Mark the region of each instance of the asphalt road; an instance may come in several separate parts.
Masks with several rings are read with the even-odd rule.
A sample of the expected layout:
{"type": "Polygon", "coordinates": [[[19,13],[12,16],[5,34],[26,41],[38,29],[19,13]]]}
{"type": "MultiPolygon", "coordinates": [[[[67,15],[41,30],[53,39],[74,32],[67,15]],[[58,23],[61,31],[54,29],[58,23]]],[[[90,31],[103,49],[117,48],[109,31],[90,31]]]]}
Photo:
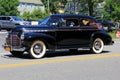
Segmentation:
{"type": "Polygon", "coordinates": [[[80,50],[79,52],[75,53],[71,53],[68,51],[63,51],[49,52],[44,58],[40,59],[30,59],[27,54],[24,54],[23,57],[13,57],[10,53],[5,51],[1,46],[3,43],[4,45],[5,37],[5,33],[3,32],[4,33],[0,33],[0,53],[1,51],[0,58],[0,80],[120,80],[120,40],[115,40],[115,44],[112,46],[105,46],[102,54],[91,54],[90,55],[89,50],[80,50]]]}

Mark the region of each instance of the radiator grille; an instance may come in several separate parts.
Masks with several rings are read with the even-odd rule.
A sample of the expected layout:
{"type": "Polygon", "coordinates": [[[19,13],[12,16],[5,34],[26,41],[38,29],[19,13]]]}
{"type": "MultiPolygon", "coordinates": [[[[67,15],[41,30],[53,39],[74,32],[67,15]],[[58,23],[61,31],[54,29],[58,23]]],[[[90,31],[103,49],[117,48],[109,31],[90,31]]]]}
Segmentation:
{"type": "Polygon", "coordinates": [[[20,46],[20,40],[18,36],[14,34],[12,35],[11,36],[11,45],[14,46],[20,46]]]}

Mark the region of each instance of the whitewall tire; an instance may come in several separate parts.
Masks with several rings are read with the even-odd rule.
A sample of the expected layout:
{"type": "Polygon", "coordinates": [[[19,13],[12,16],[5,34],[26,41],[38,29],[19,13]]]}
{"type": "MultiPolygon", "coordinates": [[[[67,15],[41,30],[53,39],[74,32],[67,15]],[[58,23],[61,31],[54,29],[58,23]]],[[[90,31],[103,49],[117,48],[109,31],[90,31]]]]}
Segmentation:
{"type": "Polygon", "coordinates": [[[32,43],[29,53],[30,51],[30,56],[35,59],[37,59],[41,58],[45,55],[46,51],[46,47],[44,42],[39,40],[34,42],[33,41],[33,45],[32,43]]]}
{"type": "Polygon", "coordinates": [[[102,39],[101,38],[98,38],[94,39],[94,40],[92,44],[91,51],[98,54],[102,52],[104,47],[104,44],[102,39]]]}

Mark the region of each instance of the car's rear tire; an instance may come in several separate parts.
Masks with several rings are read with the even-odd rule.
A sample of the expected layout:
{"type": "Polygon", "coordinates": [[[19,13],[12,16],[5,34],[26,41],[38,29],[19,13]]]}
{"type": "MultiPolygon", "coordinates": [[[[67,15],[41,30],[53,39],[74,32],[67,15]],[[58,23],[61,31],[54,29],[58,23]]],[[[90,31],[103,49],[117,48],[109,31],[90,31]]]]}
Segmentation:
{"type": "Polygon", "coordinates": [[[90,49],[91,51],[98,54],[102,52],[104,47],[104,44],[102,39],[100,38],[95,38],[92,44],[92,47],[90,49]]]}
{"type": "Polygon", "coordinates": [[[24,52],[16,51],[10,51],[10,52],[13,56],[18,57],[22,56],[24,52]]]}
{"type": "Polygon", "coordinates": [[[45,55],[46,51],[46,46],[44,42],[39,40],[34,42],[33,42],[30,48],[29,53],[31,57],[32,58],[37,59],[41,58],[45,55]]]}

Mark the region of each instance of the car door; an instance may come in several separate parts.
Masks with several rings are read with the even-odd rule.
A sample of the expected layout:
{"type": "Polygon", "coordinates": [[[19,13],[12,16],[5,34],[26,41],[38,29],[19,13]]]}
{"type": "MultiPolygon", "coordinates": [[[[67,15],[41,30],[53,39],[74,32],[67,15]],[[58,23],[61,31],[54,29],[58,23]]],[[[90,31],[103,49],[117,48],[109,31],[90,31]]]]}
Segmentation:
{"type": "Polygon", "coordinates": [[[6,18],[7,17],[3,16],[1,18],[1,27],[5,29],[7,28],[7,24],[8,24],[6,20],[6,18]]]}
{"type": "Polygon", "coordinates": [[[80,33],[81,37],[81,40],[82,44],[80,45],[89,46],[90,45],[91,39],[92,34],[98,30],[96,21],[92,20],[94,19],[86,18],[80,18],[80,23],[81,35],[80,33]]]}
{"type": "Polygon", "coordinates": [[[80,38],[81,31],[79,27],[79,19],[77,18],[64,18],[66,19],[61,19],[61,26],[60,24],[56,32],[56,38],[57,46],[59,47],[66,48],[64,47],[68,48],[72,48],[79,47],[82,42],[81,41],[81,36],[80,38]]]}
{"type": "Polygon", "coordinates": [[[10,17],[4,16],[3,15],[2,19],[1,23],[2,21],[2,27],[5,29],[10,29],[11,28],[10,21],[10,17]]]}
{"type": "Polygon", "coordinates": [[[14,19],[13,18],[9,16],[8,18],[7,16],[7,19],[9,23],[9,29],[11,29],[15,27],[14,19]]]}

